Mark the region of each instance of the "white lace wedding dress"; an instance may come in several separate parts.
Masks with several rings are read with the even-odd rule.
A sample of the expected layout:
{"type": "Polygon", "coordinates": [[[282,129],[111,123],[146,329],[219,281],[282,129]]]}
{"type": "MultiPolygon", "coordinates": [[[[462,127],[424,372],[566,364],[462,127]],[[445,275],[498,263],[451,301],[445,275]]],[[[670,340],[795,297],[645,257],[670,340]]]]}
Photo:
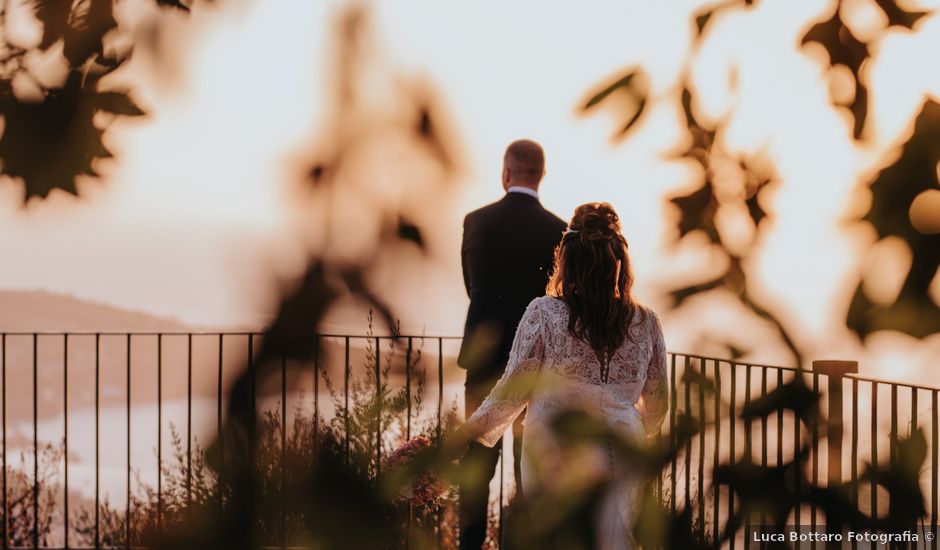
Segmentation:
{"type": "Polygon", "coordinates": [[[483,403],[467,421],[480,436],[478,440],[488,446],[494,445],[522,411],[527,407],[523,445],[522,475],[523,491],[529,498],[607,477],[614,480],[603,500],[595,524],[598,546],[605,549],[632,548],[631,533],[634,502],[638,481],[627,466],[615,460],[606,447],[575,451],[561,448],[553,438],[551,423],[558,412],[575,408],[593,414],[627,438],[639,438],[658,429],[667,411],[666,354],[661,325],[652,310],[640,307],[635,314],[627,338],[611,359],[607,369],[603,369],[591,346],[568,331],[568,307],[561,299],[545,296],[533,300],[527,308],[518,328],[505,373],[483,403]]]}

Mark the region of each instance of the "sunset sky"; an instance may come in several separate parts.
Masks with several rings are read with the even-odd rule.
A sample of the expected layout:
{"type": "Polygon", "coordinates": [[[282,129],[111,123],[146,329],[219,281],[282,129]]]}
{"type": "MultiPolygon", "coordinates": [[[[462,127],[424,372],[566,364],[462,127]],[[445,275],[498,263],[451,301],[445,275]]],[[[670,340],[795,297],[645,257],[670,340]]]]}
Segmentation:
{"type": "MultiPolygon", "coordinates": [[[[343,2],[223,0],[185,15],[131,5],[125,14],[137,39],[159,33],[153,48],[141,48],[116,82],[131,82],[148,118],[120,123],[108,138],[119,159],[107,165],[108,180],[83,184],[81,199],[58,195],[20,207],[22,189],[0,179],[0,288],[49,290],[179,319],[197,326],[262,325],[269,320],[279,282],[295,274],[310,235],[303,235],[304,204],[295,192],[328,117],[333,26],[343,2]]],[[[691,41],[690,15],[704,2],[622,2],[564,3],[487,1],[453,4],[401,1],[371,3],[379,108],[395,113],[393,83],[419,81],[436,90],[455,142],[463,154],[452,197],[439,204],[429,262],[403,260],[381,285],[393,296],[406,331],[459,335],[466,303],[459,267],[460,223],[465,212],[500,198],[500,162],[506,143],[525,136],[542,142],[549,160],[541,197],[545,206],[567,220],[576,205],[590,200],[608,200],[619,210],[637,275],[639,299],[661,308],[668,284],[707,277],[713,257],[689,246],[671,247],[674,216],[664,199],[691,186],[689,167],[663,157],[680,139],[680,114],[671,98],[691,41]],[[620,121],[615,110],[601,109],[587,117],[577,111],[590,92],[633,64],[647,69],[656,102],[627,140],[615,143],[611,138],[620,121]]],[[[940,337],[921,342],[896,334],[875,335],[865,350],[844,327],[844,311],[874,235],[848,221],[864,211],[865,201],[853,193],[903,134],[926,93],[940,96],[940,72],[925,64],[940,48],[940,15],[922,21],[917,33],[893,32],[878,45],[871,68],[874,131],[865,145],[852,143],[844,120],[830,108],[821,58],[798,47],[807,25],[831,7],[829,0],[763,0],[752,10],[732,10],[716,19],[693,64],[702,115],[731,117],[728,147],[772,154],[783,182],[768,194],[772,220],[759,254],[755,292],[787,322],[813,356],[861,358],[864,370],[903,379],[921,379],[920,370],[940,354],[940,337]],[[732,66],[739,79],[736,93],[728,85],[732,66]]],[[[669,346],[681,352],[707,340],[740,337],[745,315],[719,298],[693,303],[684,314],[664,315],[669,346]]],[[[852,2],[850,22],[864,35],[879,15],[862,1],[852,2]]],[[[905,272],[882,269],[874,293],[895,293],[905,272]]],[[[336,329],[360,333],[359,316],[348,312],[330,319],[336,329]]],[[[768,344],[758,355],[767,361],[788,359],[781,346],[768,344]]],[[[876,252],[886,265],[905,253],[889,243],[876,252]]],[[[770,341],[766,327],[754,325],[751,338],[770,341]]]]}

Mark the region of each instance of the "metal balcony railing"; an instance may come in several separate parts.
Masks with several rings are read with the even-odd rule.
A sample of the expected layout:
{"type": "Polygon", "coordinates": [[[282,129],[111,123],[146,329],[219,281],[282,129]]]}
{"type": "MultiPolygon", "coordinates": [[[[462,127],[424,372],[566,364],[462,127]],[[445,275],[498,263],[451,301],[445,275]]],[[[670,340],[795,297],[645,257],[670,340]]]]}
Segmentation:
{"type": "MultiPolygon", "coordinates": [[[[259,349],[261,333],[48,333],[0,333],[0,397],[2,401],[2,547],[63,548],[138,547],[141,502],[151,502],[157,528],[163,528],[179,497],[191,504],[200,475],[200,444],[222,432],[228,386],[259,349]],[[167,480],[168,464],[180,469],[178,477],[167,480]]],[[[867,464],[895,463],[898,440],[920,427],[928,432],[928,460],[921,476],[928,512],[923,524],[936,526],[938,510],[938,388],[860,377],[852,362],[816,362],[812,371],[679,353],[669,353],[670,411],[662,432],[673,433],[681,415],[689,414],[711,427],[693,436],[664,472],[660,494],[668,508],[691,510],[695,530],[712,540],[736,511],[734,497],[710,481],[714,465],[747,457],[764,467],[789,461],[805,443],[811,449],[800,464],[813,483],[834,484],[846,479],[856,481],[867,464]],[[820,392],[827,421],[808,435],[791,413],[780,411],[751,422],[739,419],[740,408],[798,376],[820,392]],[[708,376],[713,387],[683,381],[708,376]]],[[[350,428],[352,413],[345,414],[370,387],[402,390],[407,405],[402,422],[383,427],[381,414],[369,433],[375,476],[380,472],[384,453],[420,432],[439,438],[449,410],[462,401],[462,376],[454,363],[459,337],[402,335],[393,347],[391,336],[322,334],[315,337],[328,358],[305,366],[282,360],[278,379],[251,380],[257,410],[278,415],[282,451],[299,419],[308,417],[314,446],[324,425],[343,435],[342,446],[347,457],[364,444],[350,428]]],[[[882,512],[888,505],[873,481],[870,488],[855,490],[850,498],[864,510],[882,512]]],[[[825,523],[819,511],[807,506],[792,516],[793,524],[815,527],[825,523]]],[[[500,464],[496,516],[500,518],[512,490],[500,464]]],[[[291,539],[283,507],[271,547],[291,547],[291,539]]],[[[761,523],[762,517],[748,517],[748,523],[761,523]]]]}

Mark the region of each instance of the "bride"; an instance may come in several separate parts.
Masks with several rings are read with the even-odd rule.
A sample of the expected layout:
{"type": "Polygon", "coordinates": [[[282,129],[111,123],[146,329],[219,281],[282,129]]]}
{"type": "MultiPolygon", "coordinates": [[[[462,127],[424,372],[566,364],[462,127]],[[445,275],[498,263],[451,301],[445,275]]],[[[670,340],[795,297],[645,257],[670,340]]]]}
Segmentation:
{"type": "Polygon", "coordinates": [[[633,281],[626,241],[620,231],[619,218],[609,203],[590,203],[578,207],[556,251],[554,268],[546,295],[530,302],[517,330],[505,373],[483,403],[458,431],[457,440],[475,440],[492,447],[521,412],[527,408],[523,446],[522,481],[525,498],[530,502],[573,486],[603,479],[610,481],[594,520],[596,542],[599,548],[616,549],[633,547],[631,532],[634,500],[639,480],[603,446],[573,452],[554,439],[550,424],[557,413],[575,408],[593,415],[624,437],[637,440],[658,430],[667,410],[666,355],[661,326],[655,312],[637,303],[630,292],[633,281]]]}

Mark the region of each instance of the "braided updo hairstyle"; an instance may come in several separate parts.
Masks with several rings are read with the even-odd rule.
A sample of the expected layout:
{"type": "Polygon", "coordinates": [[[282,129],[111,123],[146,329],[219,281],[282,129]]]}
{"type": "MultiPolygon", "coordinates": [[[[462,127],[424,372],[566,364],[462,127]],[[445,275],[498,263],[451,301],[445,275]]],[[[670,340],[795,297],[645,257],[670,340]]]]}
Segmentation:
{"type": "Polygon", "coordinates": [[[569,306],[568,331],[591,345],[603,367],[609,362],[611,356],[623,343],[637,307],[632,295],[633,276],[627,249],[627,243],[621,233],[619,218],[611,205],[605,202],[594,202],[577,207],[569,226],[555,252],[554,269],[546,290],[548,295],[560,298],[569,306]]]}

